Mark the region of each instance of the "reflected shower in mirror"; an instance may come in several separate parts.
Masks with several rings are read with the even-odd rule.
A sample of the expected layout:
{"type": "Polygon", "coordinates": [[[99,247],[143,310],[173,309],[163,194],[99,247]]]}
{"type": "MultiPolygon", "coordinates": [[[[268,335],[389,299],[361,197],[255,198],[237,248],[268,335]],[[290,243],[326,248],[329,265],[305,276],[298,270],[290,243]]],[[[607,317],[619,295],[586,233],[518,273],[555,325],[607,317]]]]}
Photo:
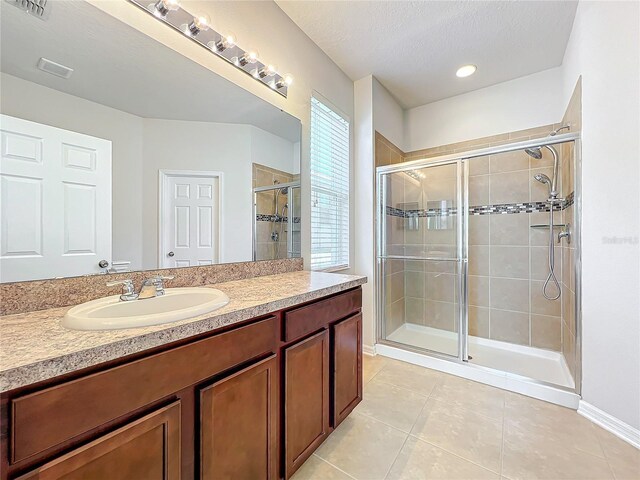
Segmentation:
{"type": "Polygon", "coordinates": [[[1,195],[2,238],[0,264],[0,281],[5,282],[300,256],[299,226],[300,121],[84,1],[57,1],[46,22],[0,1],[1,15],[1,195]],[[260,195],[260,187],[275,188],[260,195]],[[277,195],[279,184],[288,191],[277,195]]]}

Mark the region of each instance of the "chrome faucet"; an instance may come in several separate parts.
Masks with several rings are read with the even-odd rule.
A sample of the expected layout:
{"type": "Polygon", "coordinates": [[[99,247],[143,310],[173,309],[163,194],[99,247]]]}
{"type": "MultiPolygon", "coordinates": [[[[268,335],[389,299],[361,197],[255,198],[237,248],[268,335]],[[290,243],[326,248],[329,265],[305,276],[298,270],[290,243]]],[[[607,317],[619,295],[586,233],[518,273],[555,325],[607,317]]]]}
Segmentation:
{"type": "Polygon", "coordinates": [[[138,294],[138,299],[142,299],[151,298],[159,296],[163,296],[165,294],[164,285],[164,280],[171,280],[175,277],[171,276],[164,276],[158,275],[143,281],[141,288],[138,294]]]}
{"type": "Polygon", "coordinates": [[[135,288],[132,279],[126,279],[124,280],[114,281],[105,283],[107,286],[112,287],[110,286],[122,285],[122,293],[120,296],[120,301],[129,301],[136,300],[139,294],[135,293],[135,288]]]}
{"type": "Polygon", "coordinates": [[[161,296],[165,294],[164,283],[165,280],[172,280],[174,276],[164,276],[158,275],[144,280],[141,286],[140,291],[136,293],[134,284],[131,279],[120,280],[106,283],[107,286],[111,286],[122,285],[122,293],[120,296],[120,301],[130,301],[151,298],[161,296]]]}

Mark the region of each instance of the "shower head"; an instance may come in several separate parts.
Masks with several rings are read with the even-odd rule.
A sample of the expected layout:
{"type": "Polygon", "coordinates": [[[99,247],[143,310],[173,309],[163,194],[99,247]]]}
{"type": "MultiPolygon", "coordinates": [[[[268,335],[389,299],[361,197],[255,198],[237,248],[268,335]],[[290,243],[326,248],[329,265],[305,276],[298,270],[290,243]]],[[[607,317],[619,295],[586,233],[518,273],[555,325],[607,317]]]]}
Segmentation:
{"type": "Polygon", "coordinates": [[[551,184],[551,180],[550,179],[547,175],[540,173],[534,175],[534,179],[539,182],[545,184],[551,184]]]}
{"type": "Polygon", "coordinates": [[[538,160],[542,158],[542,153],[540,147],[533,147],[535,148],[531,148],[525,149],[525,153],[526,153],[530,156],[538,160]]]}
{"type": "Polygon", "coordinates": [[[543,145],[540,147],[534,147],[523,150],[531,157],[538,160],[542,159],[542,147],[550,151],[553,157],[553,175],[551,181],[546,175],[540,174],[535,175],[534,178],[540,182],[549,184],[549,196],[555,198],[557,197],[558,193],[557,189],[558,169],[558,154],[553,145],[543,145]]]}

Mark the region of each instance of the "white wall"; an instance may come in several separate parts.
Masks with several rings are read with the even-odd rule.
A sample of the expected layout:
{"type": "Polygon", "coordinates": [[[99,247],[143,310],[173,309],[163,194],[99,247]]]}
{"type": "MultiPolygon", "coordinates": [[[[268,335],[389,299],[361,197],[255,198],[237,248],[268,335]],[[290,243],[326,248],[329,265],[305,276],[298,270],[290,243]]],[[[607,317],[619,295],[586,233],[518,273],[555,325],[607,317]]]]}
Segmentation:
{"type": "Polygon", "coordinates": [[[378,131],[401,149],[403,144],[404,112],[391,95],[374,77],[368,76],[354,83],[355,109],[355,133],[356,137],[354,167],[356,174],[354,178],[355,212],[355,270],[358,274],[367,275],[371,281],[363,287],[363,344],[372,348],[376,340],[376,311],[374,277],[376,268],[375,245],[375,197],[374,132],[378,131]]]}
{"type": "Polygon", "coordinates": [[[579,76],[582,75],[583,108],[582,153],[583,172],[582,290],[583,400],[640,430],[640,247],[638,243],[640,232],[640,86],[638,46],[640,42],[640,5],[636,2],[580,2],[563,63],[564,77],[564,109],[579,76]]]}
{"type": "Polygon", "coordinates": [[[142,269],[142,192],[140,187],[142,183],[142,119],[136,116],[2,73],[1,77],[0,101],[2,113],[32,121],[97,137],[112,140],[112,179],[113,191],[112,200],[113,260],[130,260],[133,269],[142,269]]]}
{"type": "Polygon", "coordinates": [[[365,275],[369,278],[369,282],[363,286],[363,342],[366,351],[372,349],[375,342],[375,316],[374,269],[375,264],[374,247],[375,224],[374,219],[374,176],[375,170],[373,162],[374,146],[373,99],[373,76],[368,76],[354,83],[355,110],[354,125],[355,144],[354,167],[356,174],[353,179],[355,208],[354,233],[354,269],[358,274],[365,275]]]}
{"type": "Polygon", "coordinates": [[[404,150],[405,136],[405,112],[385,87],[374,77],[373,80],[373,115],[374,129],[380,133],[402,150],[404,150]]]}
{"type": "Polygon", "coordinates": [[[302,123],[301,161],[302,193],[302,253],[308,268],[310,244],[310,232],[309,228],[310,208],[309,161],[310,151],[310,99],[313,91],[317,91],[353,119],[353,83],[290,19],[274,2],[254,1],[233,2],[225,1],[218,2],[186,0],[182,2],[186,10],[207,12],[214,20],[217,30],[235,32],[239,44],[245,48],[256,48],[264,59],[277,65],[281,71],[291,73],[296,79],[286,99],[239,70],[159,22],[154,18],[127,2],[118,2],[107,0],[87,0],[92,4],[216,73],[300,119],[302,123]],[[260,22],[246,20],[260,17],[260,22]]]}
{"type": "Polygon", "coordinates": [[[563,109],[562,69],[557,67],[534,74],[407,110],[405,114],[405,135],[404,139],[405,151],[412,151],[514,131],[555,123],[562,119],[563,109]]]}
{"type": "Polygon", "coordinates": [[[299,153],[299,142],[294,143],[254,126],[249,127],[251,151],[251,162],[264,165],[293,174],[299,173],[299,153]]]}

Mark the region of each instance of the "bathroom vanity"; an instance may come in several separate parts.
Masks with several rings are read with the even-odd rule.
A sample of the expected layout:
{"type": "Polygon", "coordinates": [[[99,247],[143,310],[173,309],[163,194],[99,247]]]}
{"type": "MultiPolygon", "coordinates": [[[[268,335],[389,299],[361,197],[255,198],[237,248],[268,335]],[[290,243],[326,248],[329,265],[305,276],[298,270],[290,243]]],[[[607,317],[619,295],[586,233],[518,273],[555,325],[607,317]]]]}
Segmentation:
{"type": "Polygon", "coordinates": [[[2,480],[39,478],[56,479],[161,479],[289,478],[362,399],[362,277],[305,272],[295,272],[214,285],[229,295],[230,303],[217,312],[174,324],[108,332],[80,332],[65,329],[58,324],[67,307],[3,317],[2,408],[1,456],[2,480]],[[65,340],[70,343],[56,355],[54,347],[65,340]],[[31,360],[25,352],[30,343],[35,351],[31,360]],[[40,344],[50,337],[51,353],[40,344]],[[16,365],[6,365],[9,357],[16,365]]]}

